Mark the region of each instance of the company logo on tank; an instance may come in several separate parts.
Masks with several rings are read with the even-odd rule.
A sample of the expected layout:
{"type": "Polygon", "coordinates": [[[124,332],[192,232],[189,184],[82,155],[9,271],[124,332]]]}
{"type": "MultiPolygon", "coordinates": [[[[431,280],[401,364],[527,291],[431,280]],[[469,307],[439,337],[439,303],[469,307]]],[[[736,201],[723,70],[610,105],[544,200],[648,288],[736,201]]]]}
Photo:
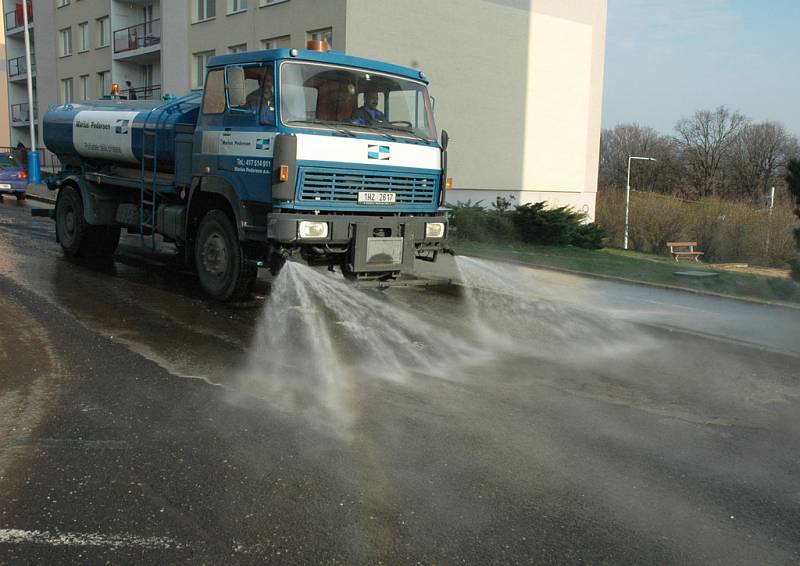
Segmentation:
{"type": "Polygon", "coordinates": [[[133,150],[131,123],[138,112],[98,111],[81,111],[76,114],[73,121],[73,143],[77,152],[83,156],[137,163],[133,150]]]}

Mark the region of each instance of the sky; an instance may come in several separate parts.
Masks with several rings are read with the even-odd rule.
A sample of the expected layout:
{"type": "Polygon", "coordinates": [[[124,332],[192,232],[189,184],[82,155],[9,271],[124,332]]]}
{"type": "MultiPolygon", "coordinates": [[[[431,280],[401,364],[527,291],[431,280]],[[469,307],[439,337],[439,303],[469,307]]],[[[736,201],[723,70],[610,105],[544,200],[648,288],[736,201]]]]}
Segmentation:
{"type": "Polygon", "coordinates": [[[609,128],[621,123],[635,123],[653,128],[663,134],[674,134],[674,125],[680,118],[691,116],[695,111],[723,106],[740,112],[757,122],[769,120],[783,124],[791,134],[800,137],[800,0],[608,0],[608,18],[605,61],[603,127],[609,128]]]}

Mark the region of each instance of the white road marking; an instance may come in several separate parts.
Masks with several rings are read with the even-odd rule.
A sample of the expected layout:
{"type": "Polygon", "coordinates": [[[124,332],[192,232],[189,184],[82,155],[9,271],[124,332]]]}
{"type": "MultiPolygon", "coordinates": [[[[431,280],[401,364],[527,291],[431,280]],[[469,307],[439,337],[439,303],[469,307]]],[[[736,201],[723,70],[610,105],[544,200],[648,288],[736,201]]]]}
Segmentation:
{"type": "Polygon", "coordinates": [[[165,537],[144,537],[128,534],[72,533],[66,533],[34,530],[0,529],[0,544],[42,544],[54,546],[80,546],[118,548],[165,549],[179,549],[185,546],[172,539],[165,537]]]}

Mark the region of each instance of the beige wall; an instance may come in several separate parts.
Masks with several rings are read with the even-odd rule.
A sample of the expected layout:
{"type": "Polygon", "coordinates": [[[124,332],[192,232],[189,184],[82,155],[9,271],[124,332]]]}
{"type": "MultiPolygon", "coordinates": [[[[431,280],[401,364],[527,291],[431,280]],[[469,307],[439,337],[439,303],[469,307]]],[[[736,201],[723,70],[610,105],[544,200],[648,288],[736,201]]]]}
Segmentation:
{"type": "Polygon", "coordinates": [[[188,92],[190,87],[190,56],[187,48],[189,33],[189,0],[162,0],[161,10],[162,28],[162,41],[161,74],[162,94],[170,93],[179,96],[188,92]]]}
{"type": "Polygon", "coordinates": [[[483,200],[487,205],[498,195],[512,196],[519,203],[547,200],[552,206],[570,205],[594,217],[601,110],[607,0],[404,0],[348,0],[346,52],[420,68],[431,78],[430,93],[436,97],[436,124],[450,133],[449,171],[458,190],[452,192],[448,200],[483,200]]]}
{"type": "Polygon", "coordinates": [[[421,68],[431,81],[430,92],[436,99],[437,127],[446,129],[450,135],[449,167],[456,186],[466,188],[520,189],[522,182],[525,98],[528,86],[525,71],[528,54],[526,48],[529,31],[529,11],[526,1],[497,3],[478,0],[406,0],[402,2],[391,0],[349,0],[348,5],[347,54],[380,59],[401,65],[421,68]]]}
{"type": "Polygon", "coordinates": [[[545,194],[554,207],[569,204],[588,213],[590,218],[594,218],[599,160],[599,143],[601,127],[607,0],[534,0],[532,5],[528,76],[531,84],[528,94],[526,117],[525,167],[523,189],[532,193],[523,196],[523,202],[530,202],[545,194]]]}

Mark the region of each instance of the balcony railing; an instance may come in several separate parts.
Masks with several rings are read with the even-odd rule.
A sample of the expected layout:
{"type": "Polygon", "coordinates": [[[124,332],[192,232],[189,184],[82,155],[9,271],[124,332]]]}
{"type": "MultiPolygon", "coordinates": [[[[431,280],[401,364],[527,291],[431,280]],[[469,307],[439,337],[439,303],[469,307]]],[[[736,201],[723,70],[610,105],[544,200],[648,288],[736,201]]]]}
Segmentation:
{"type": "MultiPolygon", "coordinates": [[[[25,56],[21,56],[16,58],[8,60],[8,73],[9,77],[14,77],[27,74],[27,65],[25,56]]],[[[36,62],[35,57],[32,57],[31,62],[31,72],[35,72],[36,68],[36,62]]]]}
{"type": "MultiPolygon", "coordinates": [[[[23,4],[20,2],[15,5],[15,10],[5,13],[6,30],[11,30],[24,25],[23,4]]],[[[28,22],[31,23],[33,19],[33,14],[32,3],[30,0],[27,2],[28,22]]]]}
{"type": "Polygon", "coordinates": [[[156,19],[150,21],[114,31],[114,53],[121,53],[159,44],[161,39],[161,24],[160,19],[156,19]]]}
{"type": "MultiPolygon", "coordinates": [[[[11,106],[11,119],[12,123],[22,123],[30,121],[29,103],[23,103],[21,104],[16,104],[11,106]]],[[[37,111],[34,106],[33,119],[35,120],[38,118],[37,111]]]]}
{"type": "Polygon", "coordinates": [[[151,85],[142,87],[121,90],[122,96],[132,99],[131,94],[135,92],[136,99],[141,100],[161,99],[161,85],[151,85]]]}

